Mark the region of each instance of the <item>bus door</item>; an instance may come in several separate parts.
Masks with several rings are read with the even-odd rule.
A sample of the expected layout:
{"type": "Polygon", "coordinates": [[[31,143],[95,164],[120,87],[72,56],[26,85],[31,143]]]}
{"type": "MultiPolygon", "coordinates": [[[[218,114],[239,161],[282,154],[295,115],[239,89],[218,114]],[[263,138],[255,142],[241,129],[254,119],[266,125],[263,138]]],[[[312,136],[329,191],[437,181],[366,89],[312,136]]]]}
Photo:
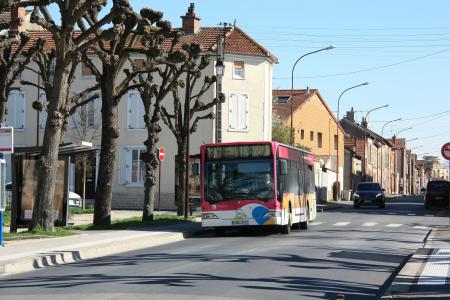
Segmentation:
{"type": "Polygon", "coordinates": [[[298,184],[299,188],[298,193],[299,204],[301,208],[306,207],[305,188],[304,165],[303,158],[303,154],[300,153],[299,156],[297,163],[298,184]]]}

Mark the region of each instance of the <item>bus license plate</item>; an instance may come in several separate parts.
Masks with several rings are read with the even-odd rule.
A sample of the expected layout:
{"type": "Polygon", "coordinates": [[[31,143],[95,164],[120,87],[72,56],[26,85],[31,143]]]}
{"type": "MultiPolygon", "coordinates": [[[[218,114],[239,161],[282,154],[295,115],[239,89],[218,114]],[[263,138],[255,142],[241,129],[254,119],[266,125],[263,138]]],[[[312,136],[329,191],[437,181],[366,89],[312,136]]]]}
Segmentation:
{"type": "Polygon", "coordinates": [[[232,225],[248,225],[249,223],[249,221],[247,220],[233,220],[232,223],[232,225]]]}

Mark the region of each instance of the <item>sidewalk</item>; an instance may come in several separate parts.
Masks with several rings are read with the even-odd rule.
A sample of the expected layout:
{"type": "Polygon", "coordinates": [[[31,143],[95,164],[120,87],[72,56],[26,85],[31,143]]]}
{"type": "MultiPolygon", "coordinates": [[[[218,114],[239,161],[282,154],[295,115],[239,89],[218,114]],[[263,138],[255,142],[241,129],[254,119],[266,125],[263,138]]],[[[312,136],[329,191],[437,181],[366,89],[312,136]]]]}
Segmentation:
{"type": "Polygon", "coordinates": [[[439,227],[431,230],[430,234],[426,240],[423,248],[419,248],[416,252],[407,262],[396,277],[390,287],[384,295],[383,299],[433,299],[437,298],[450,299],[450,278],[449,274],[450,264],[450,227],[439,227]]]}
{"type": "Polygon", "coordinates": [[[103,256],[112,255],[123,252],[136,250],[163,245],[174,242],[181,241],[196,231],[200,230],[200,223],[197,222],[193,223],[181,223],[172,225],[153,227],[145,227],[132,230],[86,231],[78,235],[63,237],[39,239],[40,240],[21,240],[5,242],[5,246],[0,248],[0,275],[8,275],[26,272],[54,265],[64,264],[103,256]]]}

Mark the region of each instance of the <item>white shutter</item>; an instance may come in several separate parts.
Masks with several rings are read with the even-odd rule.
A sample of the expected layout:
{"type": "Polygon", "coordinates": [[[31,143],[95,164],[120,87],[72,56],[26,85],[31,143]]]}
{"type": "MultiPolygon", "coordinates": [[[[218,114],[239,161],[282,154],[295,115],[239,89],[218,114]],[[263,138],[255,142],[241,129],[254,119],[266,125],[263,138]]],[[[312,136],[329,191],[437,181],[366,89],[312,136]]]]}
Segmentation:
{"type": "Polygon", "coordinates": [[[247,130],[249,126],[249,114],[250,110],[249,103],[249,98],[247,94],[244,94],[245,108],[245,124],[244,129],[246,129],[247,130]]]}
{"type": "Polygon", "coordinates": [[[120,148],[119,153],[119,184],[125,185],[129,183],[131,178],[131,150],[128,148],[120,148]]]}
{"type": "Polygon", "coordinates": [[[239,94],[238,102],[238,124],[237,129],[244,130],[242,129],[247,129],[247,113],[248,107],[247,102],[248,104],[248,99],[247,95],[243,94],[239,94]]]}
{"type": "Polygon", "coordinates": [[[94,121],[96,125],[101,126],[102,115],[101,114],[102,102],[101,98],[98,98],[94,100],[94,108],[95,112],[94,121]]]}
{"type": "Polygon", "coordinates": [[[7,110],[8,108],[7,115],[7,125],[10,127],[12,127],[16,128],[15,123],[16,109],[16,104],[15,104],[17,100],[17,92],[11,92],[8,97],[7,110]]]}
{"type": "Polygon", "coordinates": [[[17,129],[24,129],[25,127],[25,107],[26,103],[25,94],[21,92],[22,93],[18,93],[18,97],[16,103],[16,123],[17,129]]]}
{"type": "Polygon", "coordinates": [[[140,129],[145,129],[145,125],[144,118],[145,110],[144,106],[140,93],[136,93],[136,97],[138,109],[137,121],[139,130],[140,129]]]}
{"type": "Polygon", "coordinates": [[[232,129],[238,129],[238,119],[239,113],[238,115],[239,109],[238,105],[239,95],[237,94],[230,94],[229,109],[229,128],[232,129]]]}
{"type": "MultiPolygon", "coordinates": [[[[39,123],[40,129],[45,129],[46,122],[47,118],[47,114],[48,116],[46,109],[43,109],[39,114],[39,123]]],[[[43,93],[40,93],[39,101],[44,105],[46,104],[46,94],[42,92],[43,93]]]]}

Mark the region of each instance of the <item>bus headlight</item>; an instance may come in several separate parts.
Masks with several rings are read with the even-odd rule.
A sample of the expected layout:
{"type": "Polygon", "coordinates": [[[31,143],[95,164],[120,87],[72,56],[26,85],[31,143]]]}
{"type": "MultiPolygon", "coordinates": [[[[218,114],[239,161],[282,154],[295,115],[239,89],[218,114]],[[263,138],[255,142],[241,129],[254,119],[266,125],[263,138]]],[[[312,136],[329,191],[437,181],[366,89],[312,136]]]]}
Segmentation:
{"type": "Polygon", "coordinates": [[[203,219],[219,219],[217,215],[213,213],[203,213],[202,216],[203,219]]]}

